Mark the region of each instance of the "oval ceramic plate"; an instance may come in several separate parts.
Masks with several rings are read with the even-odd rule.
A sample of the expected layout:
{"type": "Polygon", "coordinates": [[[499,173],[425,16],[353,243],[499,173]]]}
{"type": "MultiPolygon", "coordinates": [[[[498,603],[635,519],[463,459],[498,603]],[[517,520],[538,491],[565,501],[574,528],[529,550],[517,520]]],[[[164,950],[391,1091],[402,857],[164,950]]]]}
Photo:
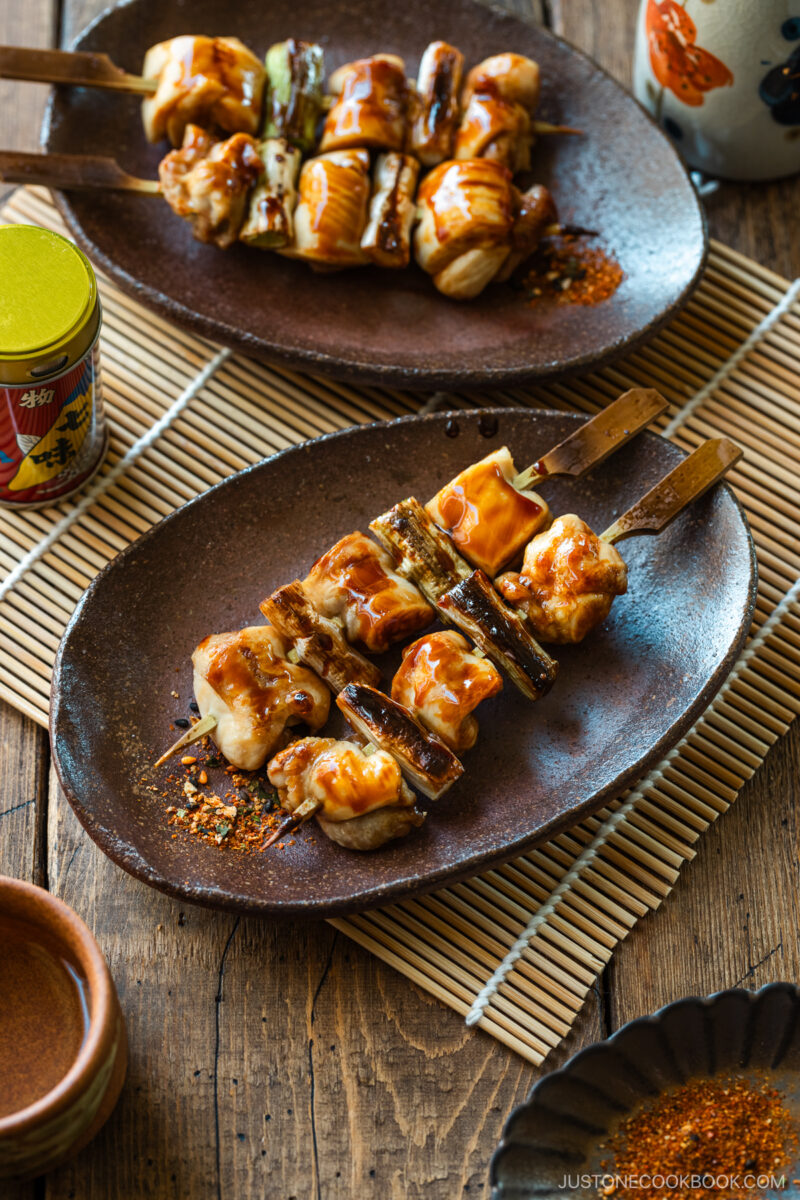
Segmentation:
{"type": "MultiPolygon", "coordinates": [[[[242,0],[233,7],[221,0],[194,0],[190,6],[154,0],[132,0],[105,13],[77,40],[76,49],[107,51],[120,66],[138,72],[147,46],[180,33],[235,34],[261,55],[271,43],[292,36],[323,42],[328,70],[356,57],[382,50],[402,54],[412,74],[428,41],[442,37],[461,47],[469,64],[508,48],[530,55],[541,63],[543,82],[541,117],[580,128],[585,136],[544,139],[535,149],[535,175],[554,190],[562,219],[600,231],[603,244],[617,256],[628,276],[612,300],[594,307],[529,307],[511,287],[490,288],[477,301],[466,304],[445,300],[417,268],[397,272],[363,269],[331,275],[314,274],[303,265],[239,246],[225,253],[193,241],[187,226],[160,199],[119,193],[71,193],[60,201],[70,229],[93,261],[145,304],[201,334],[267,360],[354,379],[423,388],[498,386],[596,365],[650,336],[688,297],[701,272],[706,248],[704,221],[695,193],[672,146],[632,97],[586,57],[538,27],[467,0],[386,2],[362,0],[336,6],[322,0],[242,0]]],[[[129,172],[153,178],[164,147],[146,146],[136,98],[65,88],[54,96],[44,136],[49,151],[113,154],[129,172]]]]}
{"type": "MultiPolygon", "coordinates": [[[[435,807],[424,827],[401,841],[367,855],[344,851],[318,833],[313,844],[244,855],[171,835],[164,801],[148,789],[169,773],[147,768],[172,739],[170,722],[189,713],[192,650],[205,635],[260,622],[259,603],[271,590],[301,575],[333,543],[411,493],[424,501],[465,466],[507,442],[519,465],[532,462],[576,427],[578,415],[496,409],[498,432],[489,439],[480,433],[480,412],[457,413],[458,437],[446,435],[447,415],[415,417],[343,431],[287,450],[223,482],[166,519],[124,552],[97,577],[78,606],[60,648],[54,678],[51,730],[56,765],[68,797],[91,836],[121,865],[147,882],[189,899],[244,911],[317,915],[349,911],[434,887],[515,855],[601,805],[645,772],[686,729],[721,684],[749,628],[755,593],[754,556],[746,522],[731,491],[722,485],[684,514],[658,538],[633,538],[622,547],[630,566],[630,593],[616,602],[609,621],[582,646],[557,648],[561,674],[550,695],[534,706],[510,686],[481,707],[479,745],[465,757],[465,775],[435,807]]],[[[577,511],[600,531],[682,458],[682,451],[655,435],[645,433],[582,481],[554,481],[543,490],[555,512],[577,511]]],[[[399,651],[381,663],[387,682],[400,659],[399,651]]]]}
{"type": "MultiPolygon", "coordinates": [[[[739,1075],[778,1089],[796,1122],[800,1120],[800,990],[792,983],[775,983],[753,993],[734,988],[706,998],[688,998],[669,1005],[653,1015],[629,1022],[608,1040],[588,1047],[536,1084],[525,1102],[511,1113],[491,1165],[492,1200],[577,1200],[588,1193],[575,1185],[578,1175],[602,1175],[603,1144],[619,1122],[662,1093],[694,1078],[739,1075]]],[[[798,1196],[796,1178],[782,1195],[798,1196]]],[[[800,1161],[787,1172],[778,1169],[777,1174],[797,1175],[800,1161]]]]}

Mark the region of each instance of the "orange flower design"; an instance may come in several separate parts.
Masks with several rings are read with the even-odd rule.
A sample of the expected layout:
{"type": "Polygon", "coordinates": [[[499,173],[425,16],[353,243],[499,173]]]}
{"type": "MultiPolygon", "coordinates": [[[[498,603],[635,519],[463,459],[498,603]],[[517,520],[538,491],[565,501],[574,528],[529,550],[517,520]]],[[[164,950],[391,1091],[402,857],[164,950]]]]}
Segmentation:
{"type": "Polygon", "coordinates": [[[697,32],[694,22],[677,0],[648,0],[645,20],[652,70],[659,83],[674,93],[677,98],[689,106],[698,107],[704,103],[705,93],[717,87],[728,86],[733,83],[733,74],[721,60],[695,44],[697,32]]]}

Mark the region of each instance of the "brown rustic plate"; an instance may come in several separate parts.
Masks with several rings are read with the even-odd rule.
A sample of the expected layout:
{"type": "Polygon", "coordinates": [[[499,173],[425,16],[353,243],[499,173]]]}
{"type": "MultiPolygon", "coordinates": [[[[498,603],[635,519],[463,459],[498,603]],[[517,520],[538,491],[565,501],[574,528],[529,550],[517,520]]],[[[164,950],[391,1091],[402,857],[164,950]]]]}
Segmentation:
{"type": "MultiPolygon", "coordinates": [[[[365,269],[320,277],[302,265],[240,246],[224,253],[193,241],[187,226],[158,199],[124,194],[74,193],[60,197],[60,206],[74,235],[87,254],[125,290],[169,318],[201,334],[267,360],[352,379],[422,388],[499,386],[594,366],[615,357],[650,335],[685,302],[699,278],[706,252],[704,220],[696,195],[671,144],[628,93],[585,56],[533,24],[466,0],[406,0],[401,4],[363,0],[334,5],[322,0],[240,0],[234,7],[222,0],[195,0],[189,5],[153,0],[134,0],[106,12],[79,37],[75,48],[107,51],[123,68],[139,71],[146,46],[179,33],[236,34],[261,54],[273,42],[291,35],[323,42],[329,69],[358,56],[383,50],[401,54],[414,74],[424,46],[434,38],[448,39],[462,48],[470,64],[504,48],[526,53],[540,61],[543,75],[542,117],[581,128],[585,136],[543,140],[536,150],[535,175],[554,190],[562,218],[600,231],[603,244],[617,256],[628,277],[612,299],[596,307],[530,306],[510,287],[491,288],[469,305],[445,300],[417,268],[396,272],[365,269]]],[[[128,171],[153,178],[164,147],[146,146],[134,97],[64,89],[53,98],[42,138],[50,151],[112,153],[128,171]]]]}
{"type": "MultiPolygon", "coordinates": [[[[259,602],[270,590],[299,575],[330,545],[410,493],[426,501],[443,482],[487,452],[507,442],[521,465],[531,462],[574,429],[581,416],[498,408],[494,435],[486,437],[486,411],[456,413],[457,437],[444,416],[410,417],[336,433],[290,449],[228,479],[173,514],[127,549],[96,578],[77,608],[59,650],[54,676],[51,731],[55,762],[66,793],[89,834],[119,865],[147,882],[189,900],[243,911],[316,916],[354,910],[443,884],[514,856],[601,806],[658,761],[705,707],[729,671],[749,627],[755,596],[755,559],[746,521],[729,487],[717,487],[659,537],[631,539],[623,545],[630,568],[630,592],[616,602],[609,620],[580,647],[559,647],[560,676],[550,695],[534,706],[509,686],[481,707],[479,745],[465,757],[466,774],[435,807],[422,830],[378,852],[359,856],[316,835],[313,844],[244,855],[171,834],[163,800],[147,788],[167,775],[147,767],[170,742],[169,722],[189,712],[192,649],[206,634],[260,621],[259,602]]],[[[544,490],[555,512],[577,511],[600,531],[682,458],[681,450],[649,432],[635,440],[583,481],[554,481],[544,490]]],[[[399,659],[399,651],[383,661],[387,681],[399,659]]]]}

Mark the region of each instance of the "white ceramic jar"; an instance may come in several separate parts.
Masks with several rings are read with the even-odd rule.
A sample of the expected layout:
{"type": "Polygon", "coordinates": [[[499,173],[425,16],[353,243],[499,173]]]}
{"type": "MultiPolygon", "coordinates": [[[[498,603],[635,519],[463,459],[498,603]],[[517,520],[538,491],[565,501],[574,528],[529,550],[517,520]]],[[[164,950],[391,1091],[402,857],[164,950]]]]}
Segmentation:
{"type": "Polygon", "coordinates": [[[800,0],[641,0],[634,63],[634,93],[673,140],[686,162],[709,175],[736,180],[762,180],[790,175],[800,170],[800,0]]]}

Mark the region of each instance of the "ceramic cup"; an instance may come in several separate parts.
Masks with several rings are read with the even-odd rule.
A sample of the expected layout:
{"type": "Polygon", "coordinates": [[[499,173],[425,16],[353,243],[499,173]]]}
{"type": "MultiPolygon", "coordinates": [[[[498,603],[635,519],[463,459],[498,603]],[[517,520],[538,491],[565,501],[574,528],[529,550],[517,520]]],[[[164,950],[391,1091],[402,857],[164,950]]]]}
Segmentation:
{"type": "Polygon", "coordinates": [[[634,93],[669,135],[686,162],[708,175],[735,180],[766,180],[800,172],[800,0],[641,0],[634,63],[634,93]]]}
{"type": "Polygon", "coordinates": [[[0,1178],[29,1178],[50,1169],[82,1148],[96,1133],[109,1116],[119,1096],[127,1066],[126,1030],[114,985],[99,947],[87,927],[68,906],[39,887],[0,875],[0,978],[2,985],[0,1020],[0,1059],[3,1093],[0,1099],[0,1178]]]}

